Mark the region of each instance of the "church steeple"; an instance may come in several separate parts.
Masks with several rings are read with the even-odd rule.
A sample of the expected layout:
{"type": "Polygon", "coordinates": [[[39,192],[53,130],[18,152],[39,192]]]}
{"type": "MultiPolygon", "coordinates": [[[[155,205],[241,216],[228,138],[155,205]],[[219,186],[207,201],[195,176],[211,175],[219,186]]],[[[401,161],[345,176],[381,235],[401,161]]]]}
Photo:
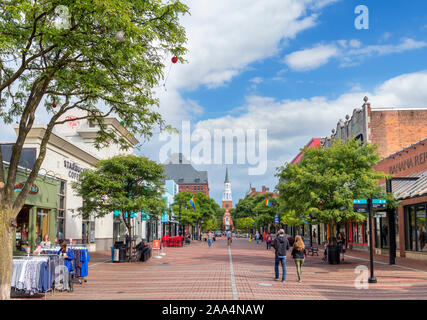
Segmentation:
{"type": "Polygon", "coordinates": [[[232,207],[232,199],[231,184],[229,180],[228,169],[229,168],[226,168],[226,172],[224,184],[224,189],[222,203],[222,208],[226,210],[225,211],[223,218],[223,226],[224,230],[228,230],[233,229],[233,222],[231,218],[230,211],[232,207]]]}

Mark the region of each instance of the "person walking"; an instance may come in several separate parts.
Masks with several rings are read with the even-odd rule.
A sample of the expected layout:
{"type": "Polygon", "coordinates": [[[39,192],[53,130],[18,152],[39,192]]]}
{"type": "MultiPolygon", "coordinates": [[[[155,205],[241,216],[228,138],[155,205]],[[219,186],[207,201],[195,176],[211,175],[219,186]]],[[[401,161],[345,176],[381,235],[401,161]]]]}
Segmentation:
{"type": "Polygon", "coordinates": [[[271,247],[272,237],[271,233],[267,233],[269,234],[266,234],[266,238],[265,238],[267,249],[268,250],[270,250],[271,247]]]}
{"type": "Polygon", "coordinates": [[[262,241],[266,241],[267,232],[266,234],[265,230],[262,235],[262,241]]]}
{"type": "Polygon", "coordinates": [[[230,229],[228,232],[227,230],[227,240],[228,246],[231,246],[232,240],[232,233],[230,229]]]}
{"type": "Polygon", "coordinates": [[[302,267],[304,263],[305,257],[305,245],[301,237],[302,236],[297,235],[295,238],[295,242],[291,254],[295,262],[297,271],[298,279],[298,283],[302,282],[301,277],[302,271],[302,267]]]}
{"type": "Polygon", "coordinates": [[[340,234],[339,232],[338,236],[337,241],[339,252],[341,257],[341,261],[344,262],[344,256],[345,250],[344,248],[345,244],[345,240],[341,232],[340,234]]]}
{"type": "Polygon", "coordinates": [[[209,231],[207,235],[207,241],[209,248],[212,246],[213,239],[213,235],[212,231],[209,231]]]}
{"type": "Polygon", "coordinates": [[[284,235],[284,230],[280,228],[278,235],[274,240],[275,241],[271,244],[275,249],[275,280],[279,282],[279,263],[281,263],[282,267],[282,282],[283,284],[286,280],[286,252],[289,248],[289,243],[287,239],[284,235]]]}
{"type": "Polygon", "coordinates": [[[255,236],[256,240],[256,243],[259,244],[259,240],[260,236],[259,232],[257,231],[255,236]]]}

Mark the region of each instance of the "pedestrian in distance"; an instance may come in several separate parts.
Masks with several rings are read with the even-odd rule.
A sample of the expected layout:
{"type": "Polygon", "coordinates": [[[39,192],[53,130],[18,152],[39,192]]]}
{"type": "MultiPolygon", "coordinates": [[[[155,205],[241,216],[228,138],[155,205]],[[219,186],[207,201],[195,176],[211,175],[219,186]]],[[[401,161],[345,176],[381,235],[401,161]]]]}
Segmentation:
{"type": "Polygon", "coordinates": [[[264,231],[262,235],[262,241],[265,241],[266,239],[267,233],[264,231]]]}
{"type": "Polygon", "coordinates": [[[257,231],[255,236],[256,240],[256,243],[259,244],[260,235],[258,231],[257,231]]]}
{"type": "Polygon", "coordinates": [[[213,235],[212,231],[209,231],[207,236],[207,240],[209,248],[212,246],[213,236],[213,235]]]}
{"type": "Polygon", "coordinates": [[[341,261],[344,262],[344,256],[345,250],[344,246],[345,244],[345,240],[341,232],[340,234],[339,232],[338,236],[337,241],[339,252],[341,257],[341,261]]]}
{"type": "Polygon", "coordinates": [[[288,249],[289,251],[289,243],[287,239],[284,235],[284,230],[280,228],[278,235],[274,240],[272,244],[272,245],[275,249],[275,280],[279,282],[279,263],[281,263],[282,267],[282,283],[285,283],[286,279],[286,253],[288,249]]]}
{"type": "Polygon", "coordinates": [[[227,231],[227,240],[228,246],[231,246],[232,240],[232,233],[229,229],[229,231],[227,231]]]}
{"type": "Polygon", "coordinates": [[[272,237],[271,233],[267,233],[269,234],[266,234],[266,240],[265,238],[267,249],[268,250],[270,250],[271,249],[272,237]]]}
{"type": "Polygon", "coordinates": [[[301,276],[302,272],[302,267],[304,263],[305,257],[305,245],[301,237],[302,236],[297,235],[295,238],[295,242],[291,254],[295,262],[297,271],[298,278],[298,282],[302,282],[301,276]]]}

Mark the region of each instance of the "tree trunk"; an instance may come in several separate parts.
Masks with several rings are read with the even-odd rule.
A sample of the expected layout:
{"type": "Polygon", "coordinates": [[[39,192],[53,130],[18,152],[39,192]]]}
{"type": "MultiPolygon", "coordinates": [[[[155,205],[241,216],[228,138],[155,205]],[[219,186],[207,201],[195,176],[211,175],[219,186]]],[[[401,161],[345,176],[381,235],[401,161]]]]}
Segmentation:
{"type": "Polygon", "coordinates": [[[12,246],[12,235],[13,233],[11,229],[9,216],[11,215],[5,210],[0,210],[0,271],[0,300],[6,300],[10,299],[11,287],[11,283],[13,267],[13,262],[12,257],[13,253],[12,246]]]}

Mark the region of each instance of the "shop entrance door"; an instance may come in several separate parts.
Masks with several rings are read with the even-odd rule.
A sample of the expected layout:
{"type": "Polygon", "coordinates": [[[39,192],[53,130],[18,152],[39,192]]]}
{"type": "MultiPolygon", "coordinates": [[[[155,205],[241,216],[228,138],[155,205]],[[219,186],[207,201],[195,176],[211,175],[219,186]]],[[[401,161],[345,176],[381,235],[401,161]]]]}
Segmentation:
{"type": "Polygon", "coordinates": [[[49,227],[48,210],[46,209],[37,209],[36,226],[36,244],[38,244],[42,241],[46,234],[47,235],[48,235],[49,227]]]}
{"type": "Polygon", "coordinates": [[[16,251],[20,251],[24,249],[28,244],[29,221],[29,214],[30,208],[28,207],[23,207],[17,217],[16,237],[16,241],[15,246],[16,251]]]}

